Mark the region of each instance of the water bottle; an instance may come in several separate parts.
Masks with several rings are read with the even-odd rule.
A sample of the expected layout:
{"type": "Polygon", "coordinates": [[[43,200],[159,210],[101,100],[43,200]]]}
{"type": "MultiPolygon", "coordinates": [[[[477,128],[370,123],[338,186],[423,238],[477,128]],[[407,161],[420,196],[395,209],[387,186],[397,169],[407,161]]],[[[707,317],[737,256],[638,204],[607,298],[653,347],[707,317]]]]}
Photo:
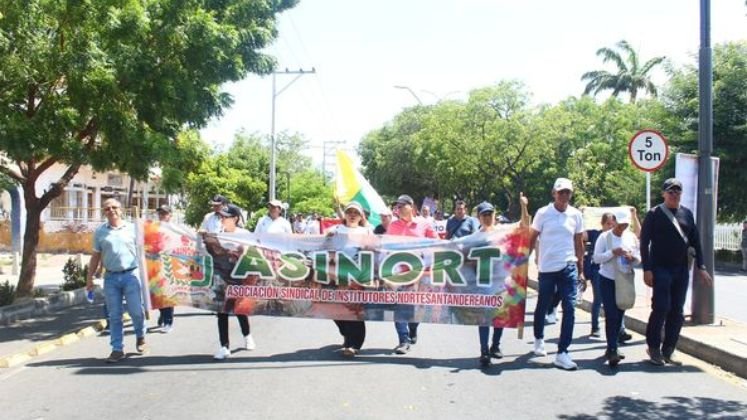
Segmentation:
{"type": "Polygon", "coordinates": [[[619,256],[619,270],[624,273],[628,273],[633,270],[630,263],[625,256],[619,256]]]}
{"type": "Polygon", "coordinates": [[[87,290],[86,297],[87,300],[89,304],[93,304],[95,296],[94,291],[92,288],[91,290],[87,290]]]}

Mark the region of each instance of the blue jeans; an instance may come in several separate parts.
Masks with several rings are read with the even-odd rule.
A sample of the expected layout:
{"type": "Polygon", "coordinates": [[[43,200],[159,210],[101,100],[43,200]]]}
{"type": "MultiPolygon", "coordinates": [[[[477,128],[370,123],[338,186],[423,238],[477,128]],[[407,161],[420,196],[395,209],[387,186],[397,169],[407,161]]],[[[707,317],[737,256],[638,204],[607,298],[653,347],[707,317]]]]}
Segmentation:
{"type": "MultiPolygon", "coordinates": [[[[479,334],[481,354],[487,354],[489,351],[488,343],[489,335],[489,326],[478,326],[479,334]]],[[[499,347],[501,338],[503,333],[503,328],[493,328],[493,337],[491,347],[499,347]]]]}
{"type": "Polygon", "coordinates": [[[607,346],[607,351],[612,351],[617,350],[618,344],[618,338],[624,315],[624,311],[619,309],[616,303],[615,284],[614,280],[599,275],[600,281],[600,293],[602,296],[605,312],[605,330],[607,346]]]}
{"type": "Polygon", "coordinates": [[[109,312],[110,338],[110,343],[113,351],[123,351],[123,298],[126,300],[127,310],[131,318],[137,339],[145,337],[144,314],[142,302],[140,279],[131,272],[121,273],[114,273],[106,272],[104,279],[104,290],[107,308],[109,312]]]}
{"type": "Polygon", "coordinates": [[[652,309],[649,319],[646,332],[646,341],[649,348],[654,349],[659,349],[666,355],[671,355],[675,348],[684,322],[683,308],[689,283],[689,275],[687,265],[671,267],[654,267],[652,271],[654,279],[652,301],[652,309]],[[664,327],[664,338],[663,345],[661,333],[664,327]]]}
{"type": "Polygon", "coordinates": [[[558,353],[566,352],[571,343],[575,318],[575,303],[577,296],[577,290],[576,285],[578,278],[576,263],[570,263],[560,271],[539,273],[539,294],[536,309],[535,307],[533,326],[535,339],[544,339],[544,318],[553,299],[556,289],[561,297],[563,312],[560,337],[558,345],[558,353]]]}
{"type": "Polygon", "coordinates": [[[414,307],[411,305],[397,305],[394,310],[395,328],[399,340],[399,344],[411,343],[411,337],[417,336],[417,329],[420,323],[412,322],[407,322],[412,319],[414,315],[414,307]]]}
{"type": "Polygon", "coordinates": [[[590,279],[593,293],[593,299],[591,309],[591,325],[592,331],[599,331],[599,319],[600,311],[603,301],[603,296],[600,288],[601,276],[599,273],[599,265],[593,263],[590,267],[590,271],[592,275],[590,279]]]}

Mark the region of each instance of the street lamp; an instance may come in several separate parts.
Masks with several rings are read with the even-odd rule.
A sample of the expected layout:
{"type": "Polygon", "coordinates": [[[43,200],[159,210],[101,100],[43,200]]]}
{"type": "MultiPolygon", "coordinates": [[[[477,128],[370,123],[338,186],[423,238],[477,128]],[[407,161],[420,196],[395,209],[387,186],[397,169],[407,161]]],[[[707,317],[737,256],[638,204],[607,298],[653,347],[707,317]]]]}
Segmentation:
{"type": "Polygon", "coordinates": [[[272,109],[271,132],[271,150],[270,171],[269,200],[275,200],[276,184],[276,148],[275,125],[275,110],[276,98],[281,94],[297,80],[302,76],[306,74],[315,74],[315,69],[313,66],[310,71],[308,70],[300,69],[296,71],[290,71],[286,68],[284,72],[272,72],[272,109]],[[276,92],[276,74],[294,74],[297,76],[294,78],[280,90],[276,92]]]}
{"type": "Polygon", "coordinates": [[[422,106],[423,104],[423,102],[421,100],[410,87],[406,86],[396,85],[392,86],[397,89],[401,89],[406,90],[417,100],[418,104],[422,106]]]}

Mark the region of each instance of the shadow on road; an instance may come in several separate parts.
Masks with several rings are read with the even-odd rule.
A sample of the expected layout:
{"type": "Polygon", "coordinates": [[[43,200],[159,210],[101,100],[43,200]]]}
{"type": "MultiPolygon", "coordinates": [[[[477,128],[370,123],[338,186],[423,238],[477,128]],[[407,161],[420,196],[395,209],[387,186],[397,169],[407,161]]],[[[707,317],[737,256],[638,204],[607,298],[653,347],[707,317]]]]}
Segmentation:
{"type": "MultiPolygon", "coordinates": [[[[211,354],[192,354],[173,356],[154,356],[129,353],[126,359],[114,365],[106,365],[103,359],[89,358],[62,359],[32,363],[28,363],[27,367],[59,367],[81,369],[77,374],[88,375],[111,374],[115,375],[141,373],[152,371],[179,371],[239,369],[281,369],[337,367],[344,365],[365,364],[406,365],[421,369],[442,368],[449,369],[451,373],[458,373],[462,371],[478,370],[486,375],[497,376],[506,371],[514,371],[530,369],[557,369],[552,363],[554,355],[550,354],[546,357],[537,357],[530,353],[520,354],[507,354],[487,368],[479,366],[478,357],[440,359],[414,357],[416,350],[408,355],[395,355],[391,349],[379,348],[363,349],[359,355],[354,358],[345,358],[337,350],[339,346],[332,345],[319,348],[310,348],[266,356],[252,356],[251,352],[236,349],[230,358],[220,361],[214,361],[211,354]],[[173,368],[184,365],[184,369],[173,368]]],[[[621,363],[617,368],[613,369],[604,364],[601,356],[593,359],[576,359],[579,369],[596,371],[601,375],[607,376],[625,372],[643,371],[659,374],[666,373],[701,372],[699,368],[693,366],[671,367],[655,367],[643,362],[621,363]]]]}
{"type": "Polygon", "coordinates": [[[573,420],[587,420],[602,418],[643,420],[654,419],[717,418],[722,419],[742,419],[747,418],[747,404],[741,402],[700,397],[695,398],[677,397],[664,397],[662,402],[656,402],[621,396],[607,398],[604,402],[602,410],[593,414],[560,415],[559,418],[573,420]]]}

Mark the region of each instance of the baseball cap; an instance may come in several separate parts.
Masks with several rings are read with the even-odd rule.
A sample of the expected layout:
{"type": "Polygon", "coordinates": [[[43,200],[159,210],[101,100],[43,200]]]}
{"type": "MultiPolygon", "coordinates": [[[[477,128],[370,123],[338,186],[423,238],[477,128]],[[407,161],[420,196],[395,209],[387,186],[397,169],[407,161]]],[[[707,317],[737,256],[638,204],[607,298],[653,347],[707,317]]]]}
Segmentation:
{"type": "Polygon", "coordinates": [[[614,213],[615,215],[616,222],[619,224],[630,224],[631,220],[630,219],[630,211],[626,210],[619,210],[614,213]]]}
{"type": "Polygon", "coordinates": [[[397,204],[405,204],[414,205],[414,201],[409,195],[405,194],[401,195],[397,198],[397,204]]]}
{"type": "Polygon", "coordinates": [[[478,215],[482,215],[484,213],[494,212],[494,206],[490,203],[486,201],[481,202],[477,207],[477,211],[478,215]]]}
{"type": "Polygon", "coordinates": [[[241,218],[242,217],[241,213],[241,209],[237,206],[232,204],[228,204],[228,205],[224,207],[218,212],[221,216],[230,217],[237,217],[241,218]]]}
{"type": "Polygon", "coordinates": [[[209,202],[209,204],[214,205],[224,205],[228,203],[228,201],[224,196],[217,194],[212,197],[212,198],[209,202]]]}
{"type": "Polygon", "coordinates": [[[670,178],[666,180],[665,180],[662,186],[662,191],[666,191],[674,189],[678,189],[682,190],[682,184],[678,179],[674,178],[670,178]]]}
{"type": "Polygon", "coordinates": [[[352,201],[345,206],[344,211],[346,211],[350,209],[353,209],[357,210],[359,214],[364,215],[365,213],[363,208],[362,207],[358,202],[352,201]]]}
{"type": "Polygon", "coordinates": [[[277,199],[273,199],[268,202],[268,206],[270,206],[282,208],[282,203],[281,201],[277,199]]]}
{"type": "Polygon", "coordinates": [[[171,210],[170,206],[164,204],[159,207],[158,207],[156,211],[159,213],[172,213],[172,208],[171,210]]]}
{"type": "Polygon", "coordinates": [[[572,182],[570,179],[564,178],[557,178],[554,184],[553,189],[555,191],[568,190],[573,191],[573,187],[572,182]]]}

